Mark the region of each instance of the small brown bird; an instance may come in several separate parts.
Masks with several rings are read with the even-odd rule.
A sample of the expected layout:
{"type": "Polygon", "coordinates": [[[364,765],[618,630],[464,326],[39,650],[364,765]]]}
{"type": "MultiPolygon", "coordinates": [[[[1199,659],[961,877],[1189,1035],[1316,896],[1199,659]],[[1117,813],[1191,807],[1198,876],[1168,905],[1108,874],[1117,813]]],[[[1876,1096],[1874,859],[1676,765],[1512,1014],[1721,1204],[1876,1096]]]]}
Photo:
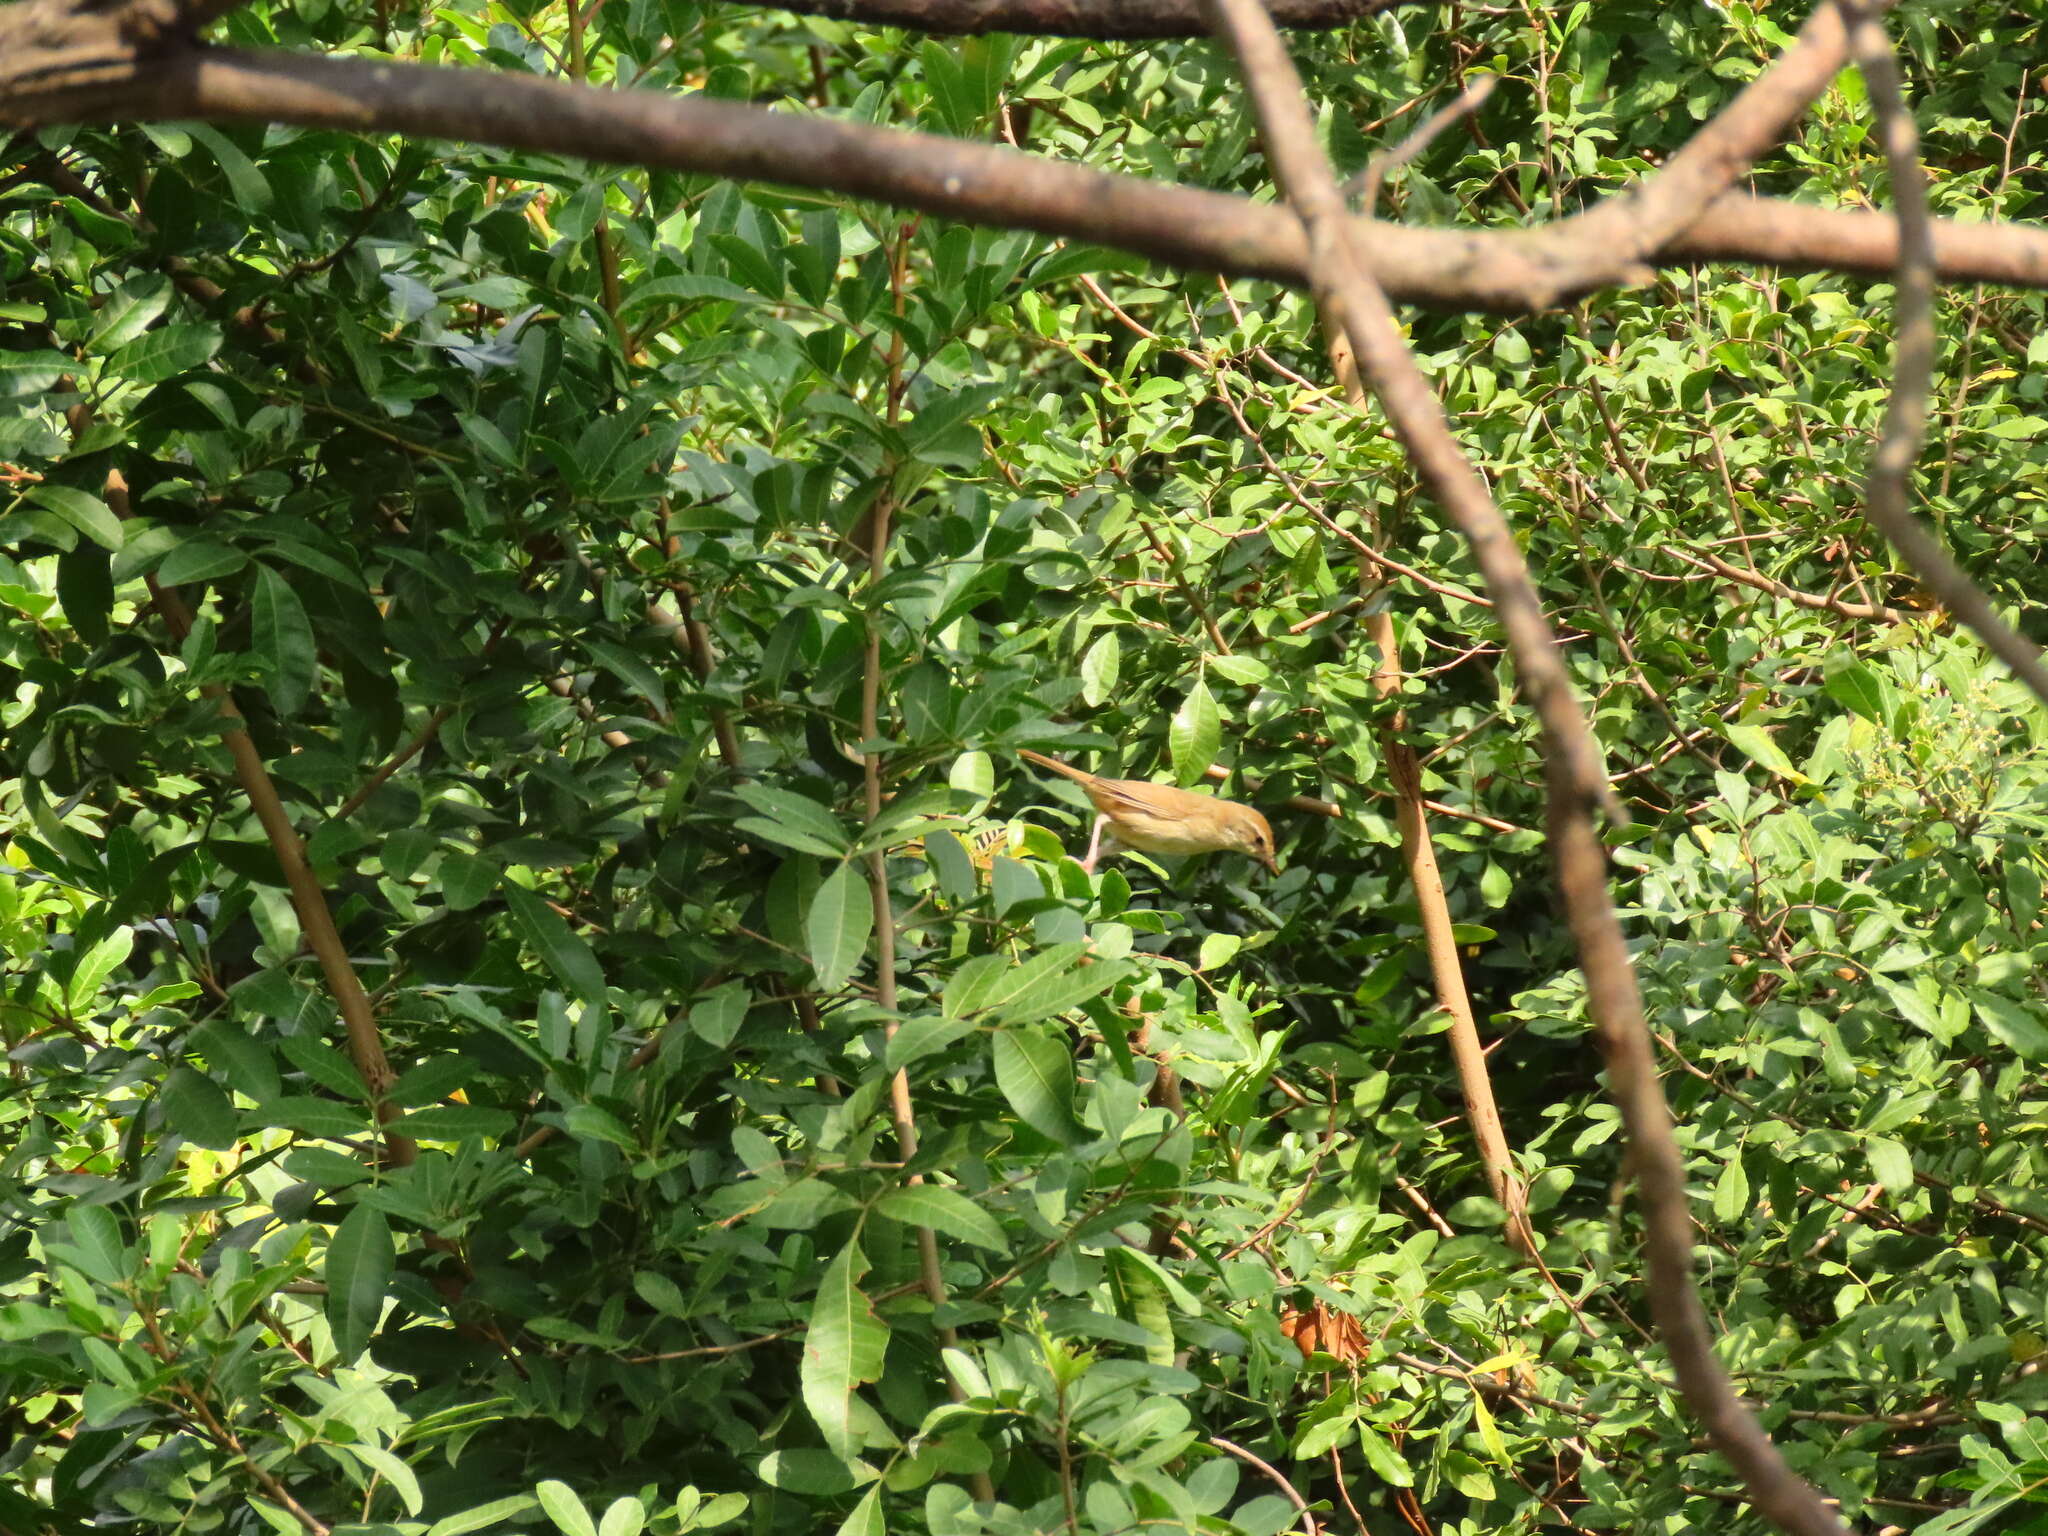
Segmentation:
{"type": "Polygon", "coordinates": [[[1273,836],[1267,820],[1258,810],[1240,803],[1149,781],[1103,778],[1029,749],[1019,749],[1020,757],[1078,782],[1099,813],[1083,868],[1093,874],[1105,824],[1116,844],[1150,853],[1181,855],[1213,851],[1238,851],[1255,858],[1277,877],[1273,836]]]}

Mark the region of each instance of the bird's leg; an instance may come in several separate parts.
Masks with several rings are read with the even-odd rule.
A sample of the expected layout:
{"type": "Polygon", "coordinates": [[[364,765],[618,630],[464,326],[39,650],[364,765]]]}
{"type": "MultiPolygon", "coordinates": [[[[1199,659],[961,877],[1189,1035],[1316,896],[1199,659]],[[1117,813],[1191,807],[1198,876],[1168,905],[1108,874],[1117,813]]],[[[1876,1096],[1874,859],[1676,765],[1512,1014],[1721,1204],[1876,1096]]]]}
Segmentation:
{"type": "Polygon", "coordinates": [[[1103,830],[1108,823],[1108,817],[1099,815],[1095,821],[1089,849],[1081,865],[1084,871],[1092,876],[1095,872],[1095,868],[1103,830]]]}

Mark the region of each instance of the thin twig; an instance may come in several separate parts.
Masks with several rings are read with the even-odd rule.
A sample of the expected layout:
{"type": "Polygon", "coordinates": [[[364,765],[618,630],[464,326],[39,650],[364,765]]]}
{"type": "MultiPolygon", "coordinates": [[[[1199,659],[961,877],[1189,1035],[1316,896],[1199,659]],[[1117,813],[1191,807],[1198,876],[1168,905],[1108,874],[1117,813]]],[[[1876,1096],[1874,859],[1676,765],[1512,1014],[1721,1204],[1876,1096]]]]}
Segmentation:
{"type": "Polygon", "coordinates": [[[1499,83],[1499,76],[1478,74],[1470,80],[1457,98],[1433,114],[1414,130],[1393,150],[1373,156],[1366,168],[1344,185],[1345,196],[1358,195],[1362,212],[1372,217],[1386,175],[1415,158],[1451,124],[1476,111],[1490,96],[1499,83]]]}
{"type": "Polygon", "coordinates": [[[1226,1439],[1211,1436],[1208,1443],[1244,1461],[1263,1473],[1278,1486],[1300,1512],[1305,1536],[1318,1536],[1319,1529],[1309,1505],[1292,1483],[1271,1464],[1248,1450],[1226,1439]]]}

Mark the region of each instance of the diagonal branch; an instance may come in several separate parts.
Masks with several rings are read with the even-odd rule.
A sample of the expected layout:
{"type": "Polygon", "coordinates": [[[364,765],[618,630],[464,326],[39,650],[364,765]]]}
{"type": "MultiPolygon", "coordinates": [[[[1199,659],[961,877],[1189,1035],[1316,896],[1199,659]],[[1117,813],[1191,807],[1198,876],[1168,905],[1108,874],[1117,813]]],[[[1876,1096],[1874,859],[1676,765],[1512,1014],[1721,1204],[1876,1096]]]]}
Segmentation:
{"type": "Polygon", "coordinates": [[[1594,825],[1584,757],[1587,729],[1534,596],[1511,531],[1454,439],[1442,407],[1401,338],[1385,296],[1357,257],[1338,185],[1321,155],[1298,77],[1259,0],[1206,0],[1213,28],[1238,57],[1259,114],[1262,137],[1283,190],[1305,225],[1311,253],[1311,282],[1324,315],[1337,324],[1428,489],[1464,530],[1495,599],[1526,688],[1537,694],[1550,782],[1550,840],[1614,1094],[1626,1124],[1645,1211],[1650,1305],[1684,1391],[1719,1449],[1740,1472],[1758,1509],[1785,1530],[1805,1536],[1840,1536],[1842,1527],[1814,1490],[1790,1470],[1736,1393],[1713,1353],[1711,1329],[1694,1284],[1684,1161],[1676,1143],[1623,935],[1607,891],[1605,853],[1594,825]]]}
{"type": "MultiPolygon", "coordinates": [[[[349,1053],[380,1127],[400,1117],[402,1110],[387,1097],[396,1077],[389,1065],[376,1015],[337,927],[326,895],[311,867],[303,843],[227,688],[211,683],[202,689],[218,709],[220,739],[231,755],[237,777],[281,867],[307,946],[313,951],[342,1020],[349,1053]]],[[[174,639],[181,644],[194,625],[194,615],[177,588],[147,578],[153,601],[174,639]]],[[[383,1131],[387,1164],[401,1168],[416,1161],[417,1143],[410,1137],[387,1129],[383,1131]]],[[[110,472],[103,492],[110,507],[124,520],[131,516],[126,478],[118,470],[110,472]]]]}

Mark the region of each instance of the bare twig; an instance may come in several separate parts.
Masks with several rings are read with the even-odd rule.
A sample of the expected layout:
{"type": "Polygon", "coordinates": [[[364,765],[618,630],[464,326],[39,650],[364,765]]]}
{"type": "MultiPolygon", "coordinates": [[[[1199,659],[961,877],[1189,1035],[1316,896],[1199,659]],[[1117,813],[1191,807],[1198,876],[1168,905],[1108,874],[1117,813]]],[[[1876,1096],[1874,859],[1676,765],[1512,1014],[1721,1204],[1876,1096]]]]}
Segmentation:
{"type": "Polygon", "coordinates": [[[1707,551],[1692,552],[1665,545],[1665,552],[1677,559],[1698,568],[1711,570],[1725,578],[1767,593],[1795,606],[1833,613],[1852,620],[1874,620],[1894,624],[1907,623],[1915,617],[1912,613],[1886,605],[1855,603],[1825,595],[1799,590],[1755,570],[1736,566],[1707,551]]]}
{"type": "Polygon", "coordinates": [[[1499,76],[1479,75],[1472,78],[1454,100],[1433,114],[1414,130],[1394,149],[1372,157],[1365,169],[1344,185],[1346,196],[1358,195],[1363,213],[1373,215],[1385,177],[1420,154],[1451,124],[1478,110],[1497,88],[1499,76]]]}

